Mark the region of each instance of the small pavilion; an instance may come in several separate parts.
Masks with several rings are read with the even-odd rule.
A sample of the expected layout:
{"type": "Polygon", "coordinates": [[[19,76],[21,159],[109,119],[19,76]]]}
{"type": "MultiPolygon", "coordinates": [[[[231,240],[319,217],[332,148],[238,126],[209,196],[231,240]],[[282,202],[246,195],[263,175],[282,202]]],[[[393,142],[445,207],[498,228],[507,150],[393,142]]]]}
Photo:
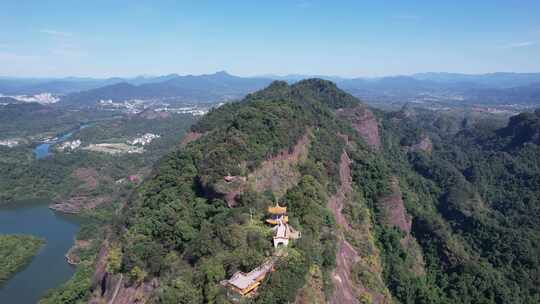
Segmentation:
{"type": "Polygon", "coordinates": [[[273,228],[274,234],[273,241],[275,249],[280,246],[288,246],[289,240],[292,239],[296,239],[300,237],[299,232],[293,229],[288,223],[287,208],[279,205],[277,202],[275,206],[270,206],[267,210],[270,215],[266,222],[274,226],[273,228]]]}
{"type": "Polygon", "coordinates": [[[277,205],[268,207],[267,211],[270,215],[270,218],[266,219],[266,222],[272,225],[278,225],[280,221],[280,220],[288,224],[287,207],[283,207],[278,204],[280,203],[276,203],[276,204],[277,205]]]}

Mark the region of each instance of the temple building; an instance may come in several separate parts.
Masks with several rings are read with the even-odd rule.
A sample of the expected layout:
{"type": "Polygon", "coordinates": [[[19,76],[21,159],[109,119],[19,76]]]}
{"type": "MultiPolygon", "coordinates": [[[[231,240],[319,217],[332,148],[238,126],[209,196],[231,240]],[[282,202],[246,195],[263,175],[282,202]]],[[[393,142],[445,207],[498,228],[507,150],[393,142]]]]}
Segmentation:
{"type": "Polygon", "coordinates": [[[274,233],[273,242],[275,248],[278,248],[280,246],[288,246],[289,240],[292,239],[297,239],[300,237],[300,233],[292,228],[288,223],[287,208],[277,205],[268,207],[268,212],[271,216],[265,221],[270,224],[275,226],[273,228],[274,233]]]}
{"type": "Polygon", "coordinates": [[[228,288],[228,296],[234,300],[238,300],[242,297],[250,297],[254,295],[257,289],[268,273],[273,270],[274,260],[269,260],[260,266],[254,269],[248,273],[244,273],[239,271],[237,272],[228,280],[221,281],[221,285],[228,288]]]}
{"type": "Polygon", "coordinates": [[[267,219],[266,222],[272,225],[278,225],[280,220],[288,224],[287,207],[285,207],[279,206],[279,202],[274,206],[270,206],[267,210],[271,217],[267,219]]]}
{"type": "MultiPolygon", "coordinates": [[[[247,273],[239,271],[233,274],[229,280],[224,280],[219,283],[227,289],[227,294],[229,298],[236,302],[240,302],[243,297],[249,298],[253,296],[269,272],[273,270],[274,264],[281,251],[277,250],[274,257],[270,258],[260,266],[247,273]]],[[[287,208],[277,204],[274,206],[270,206],[267,210],[270,216],[266,221],[269,224],[273,225],[272,230],[274,232],[273,243],[275,248],[282,246],[288,246],[290,239],[299,239],[300,233],[292,228],[288,223],[287,208]]]]}

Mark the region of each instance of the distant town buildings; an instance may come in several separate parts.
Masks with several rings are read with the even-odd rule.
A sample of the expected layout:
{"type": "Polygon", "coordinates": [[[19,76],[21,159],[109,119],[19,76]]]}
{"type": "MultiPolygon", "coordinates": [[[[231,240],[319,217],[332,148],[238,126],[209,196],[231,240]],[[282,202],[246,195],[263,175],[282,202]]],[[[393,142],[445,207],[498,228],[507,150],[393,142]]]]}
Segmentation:
{"type": "Polygon", "coordinates": [[[146,110],[150,109],[157,112],[163,112],[181,114],[190,114],[196,116],[200,116],[206,114],[210,107],[209,105],[189,104],[183,104],[183,106],[175,106],[173,107],[169,104],[159,100],[143,100],[137,99],[120,101],[116,102],[110,99],[105,100],[101,100],[98,102],[98,106],[107,110],[119,110],[128,114],[138,114],[146,110]]]}
{"type": "Polygon", "coordinates": [[[60,99],[56,96],[50,93],[39,93],[41,94],[29,95],[6,95],[0,94],[0,97],[9,97],[21,102],[36,102],[42,104],[50,104],[57,103],[60,99]]]}
{"type": "Polygon", "coordinates": [[[104,109],[116,110],[120,110],[128,114],[137,114],[145,110],[147,106],[143,100],[128,100],[121,102],[114,102],[110,99],[106,100],[100,100],[97,105],[104,109]]]}
{"type": "Polygon", "coordinates": [[[195,116],[201,116],[207,113],[209,109],[195,106],[191,106],[187,107],[183,107],[173,108],[167,107],[154,109],[159,112],[161,111],[174,113],[179,114],[191,114],[195,116]]]}
{"type": "Polygon", "coordinates": [[[160,138],[160,135],[149,133],[147,133],[139,137],[127,142],[128,144],[133,145],[139,145],[144,146],[151,143],[154,139],[160,138]]]}
{"type": "Polygon", "coordinates": [[[4,146],[10,148],[12,148],[17,146],[21,143],[17,140],[12,139],[9,139],[5,140],[0,140],[0,146],[4,146]]]}
{"type": "Polygon", "coordinates": [[[77,139],[78,140],[71,141],[67,141],[63,143],[62,143],[58,146],[58,150],[63,151],[72,150],[70,151],[75,150],[80,147],[82,143],[81,140],[77,139]]]}

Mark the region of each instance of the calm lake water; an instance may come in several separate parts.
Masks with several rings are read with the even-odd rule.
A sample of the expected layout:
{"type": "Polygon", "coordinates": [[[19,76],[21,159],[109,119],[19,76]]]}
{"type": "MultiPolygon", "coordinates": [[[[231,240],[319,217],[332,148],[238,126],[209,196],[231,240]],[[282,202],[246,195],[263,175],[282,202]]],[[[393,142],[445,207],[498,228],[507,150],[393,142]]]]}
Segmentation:
{"type": "Polygon", "coordinates": [[[74,218],[56,213],[49,209],[47,202],[24,202],[14,203],[7,206],[0,206],[0,234],[30,234],[45,239],[45,243],[29,265],[19,272],[4,284],[0,286],[0,303],[32,304],[37,302],[42,295],[48,290],[58,286],[69,279],[74,272],[75,268],[66,263],[65,254],[73,244],[75,235],[78,231],[80,222],[74,218]]]}

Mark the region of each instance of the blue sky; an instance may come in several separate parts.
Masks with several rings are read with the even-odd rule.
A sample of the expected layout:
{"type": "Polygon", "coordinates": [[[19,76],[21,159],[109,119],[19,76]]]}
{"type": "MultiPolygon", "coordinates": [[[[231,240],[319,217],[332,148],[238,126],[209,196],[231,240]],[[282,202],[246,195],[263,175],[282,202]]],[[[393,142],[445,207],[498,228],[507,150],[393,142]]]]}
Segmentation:
{"type": "Polygon", "coordinates": [[[540,0],[505,1],[491,0],[443,1],[358,1],[279,0],[263,1],[205,0],[181,1],[65,0],[47,1],[1,0],[0,12],[0,76],[35,76],[39,77],[88,76],[100,77],[169,74],[198,74],[224,70],[237,75],[284,74],[292,73],[347,76],[380,76],[432,71],[482,73],[499,71],[522,72],[540,72],[540,0]]]}

